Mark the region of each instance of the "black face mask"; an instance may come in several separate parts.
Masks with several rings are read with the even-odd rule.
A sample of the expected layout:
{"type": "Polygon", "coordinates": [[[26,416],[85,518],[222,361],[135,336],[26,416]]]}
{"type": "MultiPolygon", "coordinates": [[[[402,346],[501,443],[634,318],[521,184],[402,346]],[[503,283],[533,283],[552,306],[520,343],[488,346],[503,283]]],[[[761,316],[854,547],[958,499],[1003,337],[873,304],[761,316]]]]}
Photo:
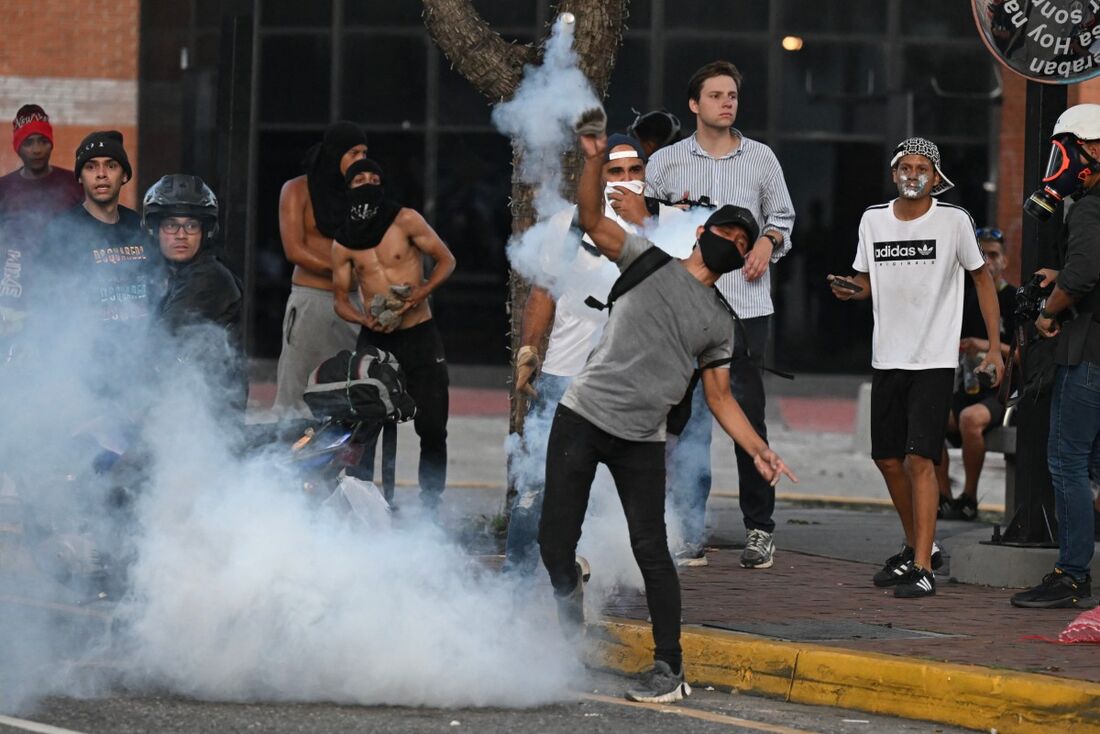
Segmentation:
{"type": "Polygon", "coordinates": [[[744,258],[733,241],[726,239],[706,228],[697,241],[700,249],[704,265],[713,272],[720,274],[726,274],[744,266],[744,258]]]}
{"type": "Polygon", "coordinates": [[[1052,139],[1051,151],[1045,176],[1042,181],[1044,187],[1034,192],[1025,202],[1024,211],[1042,222],[1050,218],[1059,203],[1066,197],[1074,197],[1083,191],[1084,181],[1100,169],[1100,162],[1090,156],[1074,135],[1062,134],[1052,139]]]}
{"type": "Polygon", "coordinates": [[[385,198],[383,186],[374,184],[365,184],[348,190],[350,205],[345,221],[337,230],[335,238],[340,244],[351,249],[369,249],[378,245],[401,209],[401,205],[385,198]]]}

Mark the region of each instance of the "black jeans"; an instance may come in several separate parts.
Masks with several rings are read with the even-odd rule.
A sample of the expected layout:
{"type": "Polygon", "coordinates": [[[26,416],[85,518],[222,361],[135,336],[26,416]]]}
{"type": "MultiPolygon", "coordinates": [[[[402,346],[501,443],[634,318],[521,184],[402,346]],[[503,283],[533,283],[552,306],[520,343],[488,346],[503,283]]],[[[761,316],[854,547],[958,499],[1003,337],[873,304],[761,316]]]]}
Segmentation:
{"type": "MultiPolygon", "coordinates": [[[[741,331],[737,332],[735,340],[734,361],[731,365],[731,390],[754,430],[767,442],[767,430],[765,422],[766,401],[761,369],[768,341],[770,316],[742,319],[747,336],[748,352],[741,331]]],[[[739,502],[746,530],[758,529],[770,533],[774,531],[775,488],[761,476],[755,467],[752,456],[738,445],[735,449],[739,486],[739,502]]]]}
{"type": "Polygon", "coordinates": [[[633,553],[643,576],[655,643],[655,659],[667,662],[675,671],[681,667],[680,628],[681,600],[677,571],[668,549],[664,516],[665,504],[665,446],[663,442],[638,442],[618,438],[598,428],[566,407],[558,405],[548,440],[544,502],[539,527],[539,542],[542,559],[557,595],[566,596],[577,586],[578,580],[575,565],[575,555],[597,465],[606,464],[613,478],[626,516],[633,553]]]}
{"type": "MultiPolygon", "coordinates": [[[[420,440],[419,484],[421,500],[427,505],[433,506],[439,503],[445,486],[447,462],[447,424],[449,409],[449,377],[441,337],[433,319],[409,328],[385,334],[362,328],[357,341],[357,348],[370,345],[393,354],[401,366],[406,379],[408,393],[416,403],[417,408],[414,420],[414,428],[420,440]]],[[[370,458],[373,465],[373,454],[370,458]]]]}

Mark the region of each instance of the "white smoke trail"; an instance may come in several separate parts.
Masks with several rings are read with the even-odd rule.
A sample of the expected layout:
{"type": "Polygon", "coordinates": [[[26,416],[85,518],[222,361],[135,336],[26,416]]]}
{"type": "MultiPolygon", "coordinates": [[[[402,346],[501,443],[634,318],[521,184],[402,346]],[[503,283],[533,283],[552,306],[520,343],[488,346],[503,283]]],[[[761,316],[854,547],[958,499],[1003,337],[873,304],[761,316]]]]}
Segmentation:
{"type": "Polygon", "coordinates": [[[574,234],[563,236],[547,219],[571,205],[561,196],[562,176],[562,155],[576,146],[572,126],[581,113],[599,104],[589,82],[577,65],[577,58],[572,46],[572,25],[559,20],[554,26],[545,48],[542,65],[525,67],[523,79],[514,96],[494,108],[491,119],[498,130],[511,138],[521,154],[522,166],[518,173],[521,180],[534,186],[534,204],[539,221],[527,231],[510,241],[507,253],[512,267],[526,278],[557,294],[562,290],[559,281],[570,269],[580,243],[574,234]]]}

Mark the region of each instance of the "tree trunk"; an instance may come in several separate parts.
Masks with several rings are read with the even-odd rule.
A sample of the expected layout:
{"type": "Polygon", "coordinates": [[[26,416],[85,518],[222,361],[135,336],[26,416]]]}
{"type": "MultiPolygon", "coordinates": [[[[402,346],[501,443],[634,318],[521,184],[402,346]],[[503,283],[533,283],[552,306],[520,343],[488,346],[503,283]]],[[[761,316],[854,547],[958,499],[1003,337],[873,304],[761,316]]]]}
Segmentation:
{"type": "MultiPolygon", "coordinates": [[[[481,93],[494,103],[512,97],[521,80],[524,65],[538,63],[546,37],[537,46],[508,43],[480,17],[470,0],[423,0],[425,24],[433,40],[456,69],[481,93]]],[[[580,68],[590,81],[598,97],[605,95],[626,20],[628,0],[561,0],[556,4],[554,16],[571,11],[576,17],[574,44],[580,68]]],[[[522,233],[536,222],[532,187],[519,181],[523,151],[514,143],[511,207],[513,236],[522,233]]],[[[518,351],[523,312],[531,285],[514,271],[509,276],[510,349],[513,355],[518,351]]],[[[566,154],[563,161],[563,197],[573,201],[580,168],[580,156],[574,151],[566,154]]],[[[511,384],[510,432],[521,432],[527,405],[511,384]]],[[[509,500],[514,490],[509,486],[509,500]]]]}

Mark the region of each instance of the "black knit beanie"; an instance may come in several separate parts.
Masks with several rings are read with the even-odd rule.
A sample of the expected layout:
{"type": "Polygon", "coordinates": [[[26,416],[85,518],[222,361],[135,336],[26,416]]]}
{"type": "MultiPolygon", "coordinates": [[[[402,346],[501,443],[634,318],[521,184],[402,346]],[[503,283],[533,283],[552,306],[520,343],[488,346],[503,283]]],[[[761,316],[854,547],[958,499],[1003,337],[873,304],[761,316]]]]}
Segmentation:
{"type": "Polygon", "coordinates": [[[78,181],[80,177],[80,173],[85,163],[92,158],[105,157],[115,160],[123,168],[128,180],[132,179],[132,169],[123,145],[123,135],[120,131],[112,130],[108,131],[96,131],[91,133],[81,142],[76,151],[75,172],[78,181]]]}

